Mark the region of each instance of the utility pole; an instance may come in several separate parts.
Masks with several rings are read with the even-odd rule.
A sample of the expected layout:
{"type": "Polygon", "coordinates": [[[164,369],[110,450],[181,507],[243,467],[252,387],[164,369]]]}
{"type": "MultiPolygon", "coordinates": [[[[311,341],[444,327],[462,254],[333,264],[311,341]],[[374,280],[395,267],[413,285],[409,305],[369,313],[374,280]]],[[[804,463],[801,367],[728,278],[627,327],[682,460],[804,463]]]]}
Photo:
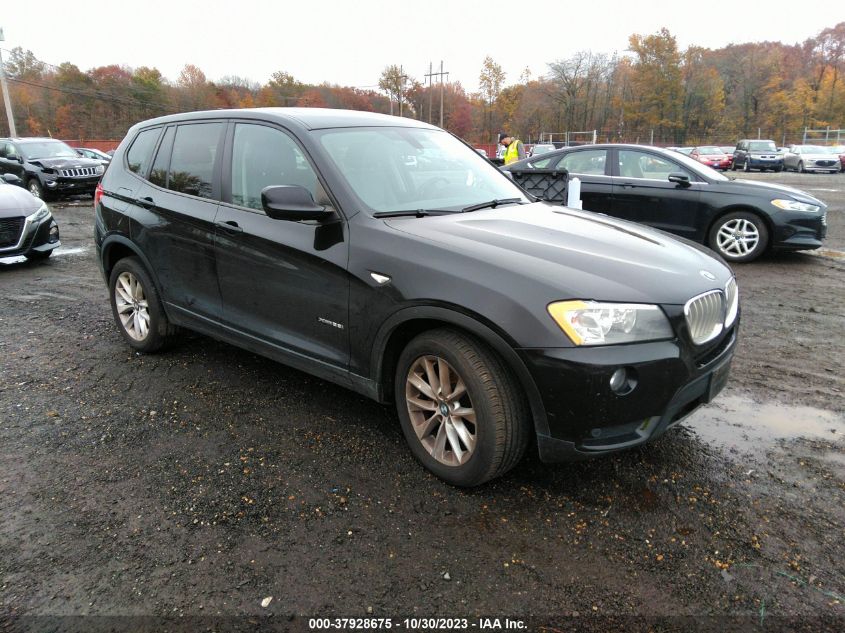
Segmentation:
{"type": "MultiPolygon", "coordinates": [[[[449,75],[449,73],[443,71],[443,61],[441,60],[439,73],[434,73],[431,68],[432,64],[430,62],[430,72],[425,76],[430,79],[430,88],[433,89],[433,81],[434,77],[438,77],[440,82],[440,127],[443,128],[443,110],[444,86],[443,77],[449,75]]],[[[429,122],[431,122],[431,91],[429,94],[429,105],[430,109],[429,116],[429,122]]]]}
{"type": "MultiPolygon", "coordinates": [[[[0,84],[2,88],[4,102],[8,120],[10,135],[12,137],[16,137],[17,135],[14,122],[14,118],[8,89],[2,56],[2,50],[0,47],[0,84]]],[[[4,42],[5,40],[2,28],[0,26],[0,43],[4,42]]]]}
{"type": "Polygon", "coordinates": [[[433,68],[432,62],[430,62],[429,73],[424,76],[428,79],[429,85],[429,102],[428,123],[430,124],[432,120],[432,100],[433,84],[432,80],[433,76],[433,68]]]}
{"type": "Polygon", "coordinates": [[[402,117],[403,105],[402,101],[404,93],[405,87],[405,83],[408,78],[407,75],[404,74],[403,65],[400,65],[399,88],[398,101],[399,99],[399,116],[402,117]]]}

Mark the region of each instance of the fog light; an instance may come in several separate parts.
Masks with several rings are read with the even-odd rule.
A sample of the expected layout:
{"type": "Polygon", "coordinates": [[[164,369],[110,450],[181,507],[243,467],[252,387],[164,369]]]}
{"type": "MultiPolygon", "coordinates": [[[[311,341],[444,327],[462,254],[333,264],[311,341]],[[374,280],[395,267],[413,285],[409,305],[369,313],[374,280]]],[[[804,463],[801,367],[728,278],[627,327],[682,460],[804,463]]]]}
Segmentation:
{"type": "Polygon", "coordinates": [[[612,375],[610,379],[610,387],[613,392],[618,393],[623,390],[627,383],[627,371],[623,368],[618,368],[612,375]]]}
{"type": "Polygon", "coordinates": [[[57,184],[57,182],[55,181],[46,181],[45,183],[47,187],[55,187],[57,184]]]}
{"type": "Polygon", "coordinates": [[[631,366],[626,368],[619,368],[614,371],[609,380],[609,386],[612,392],[620,396],[624,396],[629,394],[636,388],[638,381],[636,369],[631,366]]]}
{"type": "Polygon", "coordinates": [[[52,226],[49,232],[48,240],[51,244],[59,240],[59,230],[58,226],[52,226]]]}

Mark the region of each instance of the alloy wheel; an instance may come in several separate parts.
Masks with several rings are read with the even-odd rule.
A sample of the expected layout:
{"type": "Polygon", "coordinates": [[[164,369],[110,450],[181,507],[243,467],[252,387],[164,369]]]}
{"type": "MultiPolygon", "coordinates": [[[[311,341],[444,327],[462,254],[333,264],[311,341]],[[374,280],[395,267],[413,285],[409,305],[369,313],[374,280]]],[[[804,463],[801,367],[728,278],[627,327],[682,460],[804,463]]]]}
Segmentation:
{"type": "Polygon", "coordinates": [[[453,367],[441,357],[425,354],[411,364],[406,380],[406,402],[412,426],[421,444],[432,457],[444,465],[457,466],[465,464],[473,454],[477,443],[477,431],[476,414],[463,379],[453,367]]]}
{"type": "Polygon", "coordinates": [[[123,328],[132,339],[139,341],[143,341],[149,333],[150,319],[149,308],[142,284],[131,272],[125,271],[118,276],[115,286],[114,295],[118,315],[123,328]]]}
{"type": "Polygon", "coordinates": [[[717,233],[717,243],[719,250],[731,256],[738,257],[744,257],[756,249],[760,239],[760,235],[756,226],[749,220],[742,218],[734,218],[722,224],[717,233]]]}

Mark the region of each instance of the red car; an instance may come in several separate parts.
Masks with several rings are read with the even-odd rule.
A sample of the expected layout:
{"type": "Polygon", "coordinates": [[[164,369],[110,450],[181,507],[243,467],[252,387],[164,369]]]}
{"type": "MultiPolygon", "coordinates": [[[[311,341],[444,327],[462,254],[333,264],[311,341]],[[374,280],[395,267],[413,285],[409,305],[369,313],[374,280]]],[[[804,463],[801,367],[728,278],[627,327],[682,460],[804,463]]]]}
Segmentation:
{"type": "Polygon", "coordinates": [[[727,155],[720,147],[714,146],[701,146],[693,149],[689,156],[702,163],[715,169],[727,170],[731,167],[732,161],[732,156],[727,155]]]}

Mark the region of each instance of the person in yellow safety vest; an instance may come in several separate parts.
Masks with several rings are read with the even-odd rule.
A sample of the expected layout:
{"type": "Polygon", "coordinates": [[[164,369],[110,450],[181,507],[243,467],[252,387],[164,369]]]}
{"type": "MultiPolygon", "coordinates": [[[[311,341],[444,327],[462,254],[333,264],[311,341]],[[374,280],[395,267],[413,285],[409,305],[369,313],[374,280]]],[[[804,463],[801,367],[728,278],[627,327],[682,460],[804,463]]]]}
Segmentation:
{"type": "Polygon", "coordinates": [[[526,157],[524,146],[520,140],[510,135],[506,132],[501,132],[499,135],[499,143],[505,147],[504,158],[504,164],[507,165],[522,159],[526,157]]]}

